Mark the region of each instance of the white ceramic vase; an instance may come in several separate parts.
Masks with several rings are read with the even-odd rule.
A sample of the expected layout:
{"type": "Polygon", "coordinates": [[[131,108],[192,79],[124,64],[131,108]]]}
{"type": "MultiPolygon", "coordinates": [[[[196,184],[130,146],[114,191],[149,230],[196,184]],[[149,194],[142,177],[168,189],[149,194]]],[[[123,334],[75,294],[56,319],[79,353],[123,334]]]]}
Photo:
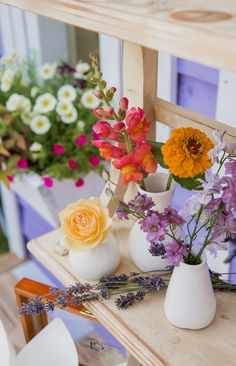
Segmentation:
{"type": "Polygon", "coordinates": [[[166,187],[169,175],[170,174],[162,173],[159,173],[155,174],[149,174],[147,178],[144,180],[146,191],[142,189],[138,185],[138,192],[142,194],[146,194],[147,196],[152,198],[152,199],[155,204],[155,209],[159,211],[159,212],[163,212],[165,208],[169,206],[171,203],[173,196],[175,188],[175,183],[172,179],[171,189],[167,191],[166,192],[166,187]]]}
{"type": "Polygon", "coordinates": [[[82,279],[92,281],[100,280],[103,276],[107,276],[111,274],[118,268],[120,261],[121,257],[119,247],[117,242],[112,234],[110,232],[109,236],[108,241],[103,243],[98,244],[95,248],[90,249],[87,251],[83,251],[77,252],[70,250],[69,253],[69,262],[71,267],[76,275],[82,279]]]}
{"type": "Polygon", "coordinates": [[[214,320],[216,309],[216,301],[209,273],[209,269],[205,257],[200,265],[191,265],[181,262],[179,266],[175,267],[168,286],[164,303],[164,310],[167,320],[173,325],[180,328],[193,329],[201,329],[206,327],[214,320]]]}
{"type": "MultiPolygon", "coordinates": [[[[140,229],[140,225],[136,222],[131,230],[129,238],[129,248],[131,257],[136,266],[142,271],[162,270],[165,269],[168,264],[166,260],[158,256],[152,256],[150,252],[149,253],[150,243],[146,239],[146,234],[140,229]]],[[[165,190],[168,178],[168,174],[160,173],[156,174],[150,174],[145,181],[145,186],[147,191],[142,190],[139,186],[138,189],[139,193],[145,194],[149,197],[151,197],[155,204],[155,209],[161,212],[167,207],[171,204],[172,199],[174,192],[175,185],[173,184],[170,190],[166,191],[165,190]]]]}

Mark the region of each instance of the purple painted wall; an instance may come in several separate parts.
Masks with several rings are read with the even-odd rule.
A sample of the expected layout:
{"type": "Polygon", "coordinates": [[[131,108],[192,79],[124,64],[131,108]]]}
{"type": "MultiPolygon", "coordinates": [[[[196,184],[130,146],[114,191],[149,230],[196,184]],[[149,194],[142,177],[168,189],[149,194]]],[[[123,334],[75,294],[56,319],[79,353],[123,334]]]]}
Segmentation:
{"type": "Polygon", "coordinates": [[[209,117],[215,118],[215,116],[217,97],[218,80],[219,76],[219,70],[211,68],[192,62],[186,60],[178,59],[177,64],[178,76],[178,80],[177,103],[178,104],[193,111],[198,112],[209,117]]]}

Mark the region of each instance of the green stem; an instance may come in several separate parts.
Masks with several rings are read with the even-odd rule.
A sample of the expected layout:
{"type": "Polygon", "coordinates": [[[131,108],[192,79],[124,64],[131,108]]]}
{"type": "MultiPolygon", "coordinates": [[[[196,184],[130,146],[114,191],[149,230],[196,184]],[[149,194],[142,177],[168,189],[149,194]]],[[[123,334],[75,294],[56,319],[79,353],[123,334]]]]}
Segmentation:
{"type": "Polygon", "coordinates": [[[189,251],[188,256],[188,260],[190,259],[192,247],[194,238],[195,238],[196,232],[198,228],[198,224],[203,210],[203,205],[201,205],[200,209],[199,209],[195,225],[192,235],[190,236],[189,251]]]}
{"type": "Polygon", "coordinates": [[[167,179],[166,191],[170,190],[173,178],[172,174],[169,174],[168,181],[167,179]]]}
{"type": "Polygon", "coordinates": [[[210,241],[208,243],[208,240],[215,224],[217,219],[218,219],[218,218],[222,211],[222,207],[221,205],[219,210],[212,221],[206,237],[201,249],[198,254],[196,258],[196,263],[198,263],[198,262],[201,258],[201,256],[205,248],[209,243],[210,241]]]}
{"type": "Polygon", "coordinates": [[[223,158],[221,158],[219,166],[216,174],[218,175],[225,161],[228,159],[229,155],[228,154],[225,158],[226,152],[225,150],[222,157],[223,158]]]}
{"type": "Polygon", "coordinates": [[[142,190],[146,191],[146,189],[145,185],[144,180],[142,180],[139,185],[142,190]]]}

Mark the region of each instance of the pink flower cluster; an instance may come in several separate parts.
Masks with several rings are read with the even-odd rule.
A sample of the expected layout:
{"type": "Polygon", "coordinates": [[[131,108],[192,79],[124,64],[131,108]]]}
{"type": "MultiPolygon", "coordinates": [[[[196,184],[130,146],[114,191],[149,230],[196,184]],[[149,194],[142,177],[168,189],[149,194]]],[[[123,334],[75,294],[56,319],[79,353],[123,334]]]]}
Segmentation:
{"type": "Polygon", "coordinates": [[[132,181],[141,182],[147,174],[156,172],[157,166],[157,162],[151,150],[151,145],[146,141],[146,137],[150,130],[150,126],[151,122],[146,119],[143,109],[134,107],[128,110],[128,99],[124,97],[120,99],[118,117],[115,113],[113,109],[106,111],[102,108],[96,108],[93,113],[98,117],[102,118],[115,119],[116,123],[112,126],[109,122],[102,120],[96,123],[93,127],[94,132],[99,136],[100,140],[94,139],[92,142],[95,146],[99,148],[100,155],[106,160],[114,159],[113,164],[115,168],[121,170],[122,183],[127,184],[132,181]],[[113,145],[115,141],[116,146],[113,145]]]}

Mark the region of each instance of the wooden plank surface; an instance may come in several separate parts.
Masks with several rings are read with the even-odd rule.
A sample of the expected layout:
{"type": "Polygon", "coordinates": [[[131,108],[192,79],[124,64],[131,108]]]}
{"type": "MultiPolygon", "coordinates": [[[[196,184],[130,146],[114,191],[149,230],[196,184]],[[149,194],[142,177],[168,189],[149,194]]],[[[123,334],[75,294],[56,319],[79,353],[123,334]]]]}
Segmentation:
{"type": "Polygon", "coordinates": [[[26,0],[0,0],[1,3],[7,4],[77,26],[110,35],[151,48],[166,52],[176,56],[192,60],[214,67],[236,71],[236,23],[235,19],[236,11],[236,0],[226,0],[222,1],[208,0],[98,0],[42,0],[38,1],[26,0]]]}
{"type": "MultiPolygon", "coordinates": [[[[21,350],[21,349],[25,344],[24,336],[18,311],[15,299],[14,290],[14,285],[16,284],[16,280],[12,273],[10,272],[1,273],[0,276],[0,318],[2,321],[9,337],[17,352],[21,350]]],[[[1,350],[1,344],[0,347],[1,350]]]]}
{"type": "Polygon", "coordinates": [[[1,254],[0,257],[0,275],[5,272],[9,270],[15,266],[23,262],[25,260],[18,257],[18,256],[13,253],[8,252],[4,254],[1,254]]]}
{"type": "Polygon", "coordinates": [[[217,129],[227,131],[226,138],[227,142],[231,142],[235,141],[236,135],[236,122],[234,127],[229,125],[212,119],[192,111],[159,98],[157,98],[156,105],[156,120],[172,128],[189,127],[198,128],[202,131],[209,135],[210,138],[212,138],[212,132],[217,129]]]}
{"type": "MultiPolygon", "coordinates": [[[[171,326],[164,317],[163,308],[164,293],[153,294],[144,302],[122,311],[117,310],[114,302],[114,298],[103,302],[94,302],[86,306],[94,315],[144,366],[213,366],[235,366],[236,352],[235,346],[236,328],[236,317],[235,294],[219,292],[217,296],[217,315],[215,320],[208,328],[198,331],[183,330],[171,326]]],[[[60,237],[60,231],[57,230],[34,240],[28,244],[29,250],[65,285],[73,284],[79,279],[71,271],[67,257],[60,257],[55,251],[55,246],[60,237]]],[[[113,232],[119,242],[122,254],[122,261],[118,273],[137,270],[130,260],[127,248],[127,241],[130,229],[130,223],[114,223],[113,232]]]]}

